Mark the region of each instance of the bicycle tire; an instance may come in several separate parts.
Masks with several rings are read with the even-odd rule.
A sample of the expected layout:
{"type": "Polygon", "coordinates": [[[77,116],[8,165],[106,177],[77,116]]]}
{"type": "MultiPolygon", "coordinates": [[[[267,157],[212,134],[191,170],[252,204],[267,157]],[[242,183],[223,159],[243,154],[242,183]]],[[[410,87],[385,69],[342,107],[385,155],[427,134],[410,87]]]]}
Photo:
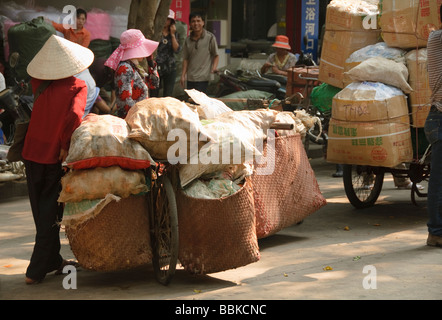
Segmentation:
{"type": "Polygon", "coordinates": [[[151,239],[153,255],[152,262],[156,280],[163,285],[168,285],[175,274],[178,257],[179,244],[178,219],[177,208],[175,194],[171,183],[168,177],[163,175],[158,177],[158,181],[155,182],[152,188],[151,209],[152,207],[151,231],[152,239],[151,239]]]}
{"type": "Polygon", "coordinates": [[[362,209],[372,207],[376,202],[382,189],[385,172],[379,167],[348,165],[343,165],[343,179],[345,192],[350,203],[357,209],[362,209]],[[373,181],[373,186],[371,187],[368,183],[368,179],[373,181]]]}

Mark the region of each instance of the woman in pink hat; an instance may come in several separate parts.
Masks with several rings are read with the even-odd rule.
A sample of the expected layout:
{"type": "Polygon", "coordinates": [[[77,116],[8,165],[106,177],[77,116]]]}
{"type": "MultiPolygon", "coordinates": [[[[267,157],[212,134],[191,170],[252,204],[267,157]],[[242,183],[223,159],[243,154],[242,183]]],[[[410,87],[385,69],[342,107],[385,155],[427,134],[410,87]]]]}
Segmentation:
{"type": "Polygon", "coordinates": [[[296,56],[290,52],[291,48],[288,37],[279,34],[276,38],[275,43],[271,46],[276,49],[276,52],[270,55],[268,59],[261,69],[262,74],[266,73],[270,68],[274,74],[278,74],[280,75],[287,76],[287,70],[290,68],[295,67],[297,60],[296,56]]]}
{"type": "MultiPolygon", "coordinates": [[[[156,64],[153,60],[151,56],[157,48],[159,43],[146,39],[141,31],[136,29],[130,29],[122,33],[120,40],[120,45],[104,64],[115,71],[115,78],[117,117],[125,118],[130,108],[134,106],[137,102],[141,101],[149,97],[149,81],[152,81],[151,74],[155,75],[156,64]],[[148,58],[149,70],[147,73],[140,64],[144,58],[148,58]]],[[[156,81],[160,82],[157,76],[156,81]]]]}

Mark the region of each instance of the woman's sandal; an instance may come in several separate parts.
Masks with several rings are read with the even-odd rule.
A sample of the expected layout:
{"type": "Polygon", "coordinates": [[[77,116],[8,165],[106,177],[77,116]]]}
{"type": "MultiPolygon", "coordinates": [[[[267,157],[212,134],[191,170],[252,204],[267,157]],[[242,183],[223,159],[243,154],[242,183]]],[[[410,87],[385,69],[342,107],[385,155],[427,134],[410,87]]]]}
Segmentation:
{"type": "Polygon", "coordinates": [[[28,277],[25,277],[25,282],[27,285],[31,285],[40,283],[43,279],[38,280],[32,279],[28,277]]]}

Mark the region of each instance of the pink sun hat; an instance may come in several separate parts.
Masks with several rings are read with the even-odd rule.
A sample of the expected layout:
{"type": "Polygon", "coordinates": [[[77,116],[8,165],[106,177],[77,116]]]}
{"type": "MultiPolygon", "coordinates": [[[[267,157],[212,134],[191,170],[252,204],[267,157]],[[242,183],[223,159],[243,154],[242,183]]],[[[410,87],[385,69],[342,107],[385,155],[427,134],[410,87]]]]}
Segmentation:
{"type": "Polygon", "coordinates": [[[145,58],[153,54],[157,48],[159,44],[158,42],[146,39],[141,31],[137,29],[130,29],[123,32],[120,38],[120,45],[112,54],[104,64],[114,70],[116,70],[118,66],[121,61],[125,61],[130,59],[141,58],[145,58]]]}

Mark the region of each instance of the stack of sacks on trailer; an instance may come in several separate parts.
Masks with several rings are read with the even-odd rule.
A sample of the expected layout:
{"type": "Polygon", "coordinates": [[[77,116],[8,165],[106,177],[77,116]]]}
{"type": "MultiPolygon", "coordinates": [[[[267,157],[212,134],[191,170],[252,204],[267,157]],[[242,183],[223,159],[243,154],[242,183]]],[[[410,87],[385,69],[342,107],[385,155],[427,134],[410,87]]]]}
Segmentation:
{"type": "Polygon", "coordinates": [[[439,29],[439,8],[442,3],[440,0],[430,1],[411,0],[407,1],[381,0],[380,3],[380,17],[379,22],[382,33],[382,37],[388,46],[410,50],[406,57],[406,62],[410,73],[409,82],[414,91],[409,95],[412,117],[412,126],[418,128],[423,128],[427,116],[431,105],[431,93],[428,82],[427,59],[426,45],[431,29],[439,29]]]}
{"type": "Polygon", "coordinates": [[[323,42],[318,80],[339,88],[344,88],[343,76],[345,61],[354,51],[378,42],[380,37],[380,31],[375,23],[378,13],[378,0],[332,0],[327,7],[326,24],[326,29],[323,42]]]}
{"type": "Polygon", "coordinates": [[[90,114],[84,118],[81,125],[74,131],[66,163],[70,170],[62,179],[62,189],[58,201],[66,204],[62,224],[66,226],[74,226],[98,215],[108,203],[132,196],[146,193],[150,187],[146,183],[146,178],[143,170],[154,165],[154,162],[150,155],[138,142],[128,138],[130,129],[125,120],[111,115],[102,115],[90,114]]]}

